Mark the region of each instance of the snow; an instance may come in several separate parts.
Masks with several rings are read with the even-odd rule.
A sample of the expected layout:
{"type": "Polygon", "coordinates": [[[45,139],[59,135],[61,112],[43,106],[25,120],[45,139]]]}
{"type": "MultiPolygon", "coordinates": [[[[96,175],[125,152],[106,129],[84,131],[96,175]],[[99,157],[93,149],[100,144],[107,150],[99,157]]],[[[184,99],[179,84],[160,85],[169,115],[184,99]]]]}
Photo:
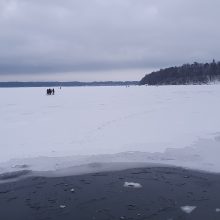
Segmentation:
{"type": "Polygon", "coordinates": [[[61,170],[72,167],[83,167],[84,172],[88,169],[98,170],[103,168],[103,163],[127,163],[132,163],[136,166],[140,163],[154,163],[168,165],[174,165],[214,172],[220,172],[220,162],[218,158],[220,151],[220,124],[219,118],[220,106],[219,101],[220,85],[190,85],[186,86],[156,86],[104,87],[77,87],[57,89],[54,96],[46,96],[46,88],[0,88],[0,135],[0,173],[11,171],[26,169],[37,171],[50,171],[61,170]]]}

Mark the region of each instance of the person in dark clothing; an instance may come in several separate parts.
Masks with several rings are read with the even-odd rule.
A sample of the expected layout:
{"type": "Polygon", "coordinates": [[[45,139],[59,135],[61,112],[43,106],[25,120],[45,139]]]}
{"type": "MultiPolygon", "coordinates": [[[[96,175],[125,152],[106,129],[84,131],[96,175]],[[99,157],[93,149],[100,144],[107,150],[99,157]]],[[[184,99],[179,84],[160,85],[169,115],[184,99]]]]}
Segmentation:
{"type": "Polygon", "coordinates": [[[47,90],[47,95],[51,95],[52,91],[50,88],[48,89],[47,90]]]}

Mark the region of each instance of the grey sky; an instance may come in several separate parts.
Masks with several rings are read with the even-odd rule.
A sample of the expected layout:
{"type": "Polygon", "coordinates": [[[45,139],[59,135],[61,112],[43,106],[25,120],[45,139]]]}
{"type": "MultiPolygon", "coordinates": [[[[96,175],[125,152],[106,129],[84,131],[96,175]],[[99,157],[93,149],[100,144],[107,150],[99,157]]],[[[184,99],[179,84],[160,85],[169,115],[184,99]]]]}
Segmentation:
{"type": "Polygon", "coordinates": [[[218,24],[220,17],[220,0],[204,0],[62,0],[0,0],[0,81],[14,80],[18,81],[33,80],[80,80],[84,81],[97,80],[138,80],[147,72],[164,67],[197,61],[207,62],[213,59],[220,60],[220,31],[218,24]]]}

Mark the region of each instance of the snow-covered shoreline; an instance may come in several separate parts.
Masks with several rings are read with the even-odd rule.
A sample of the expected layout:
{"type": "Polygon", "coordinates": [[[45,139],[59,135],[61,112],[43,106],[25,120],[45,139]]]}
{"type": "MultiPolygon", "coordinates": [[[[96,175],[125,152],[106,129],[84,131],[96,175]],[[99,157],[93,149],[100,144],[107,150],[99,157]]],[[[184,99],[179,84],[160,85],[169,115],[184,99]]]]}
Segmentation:
{"type": "Polygon", "coordinates": [[[167,165],[172,165],[212,172],[220,172],[220,164],[218,160],[220,140],[220,124],[219,119],[220,106],[219,102],[220,86],[215,85],[183,86],[141,87],[137,86],[125,87],[79,87],[56,89],[55,96],[45,96],[45,88],[22,88],[0,89],[0,125],[0,152],[0,173],[9,172],[24,169],[29,169],[35,171],[53,171],[76,166],[83,166],[87,164],[118,163],[157,163],[167,165]]]}

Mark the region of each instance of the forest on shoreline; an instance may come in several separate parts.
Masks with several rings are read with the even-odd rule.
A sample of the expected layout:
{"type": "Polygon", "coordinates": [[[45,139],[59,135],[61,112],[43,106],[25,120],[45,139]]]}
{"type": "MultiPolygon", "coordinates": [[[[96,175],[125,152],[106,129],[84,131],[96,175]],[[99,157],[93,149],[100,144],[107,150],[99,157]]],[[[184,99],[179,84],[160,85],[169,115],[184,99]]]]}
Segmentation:
{"type": "Polygon", "coordinates": [[[215,62],[215,60],[214,59],[212,63],[199,63],[195,62],[192,64],[185,64],[179,67],[172,67],[159,70],[146,75],[141,79],[140,84],[141,85],[175,85],[196,84],[206,84],[217,81],[220,81],[220,62],[215,62]]]}

